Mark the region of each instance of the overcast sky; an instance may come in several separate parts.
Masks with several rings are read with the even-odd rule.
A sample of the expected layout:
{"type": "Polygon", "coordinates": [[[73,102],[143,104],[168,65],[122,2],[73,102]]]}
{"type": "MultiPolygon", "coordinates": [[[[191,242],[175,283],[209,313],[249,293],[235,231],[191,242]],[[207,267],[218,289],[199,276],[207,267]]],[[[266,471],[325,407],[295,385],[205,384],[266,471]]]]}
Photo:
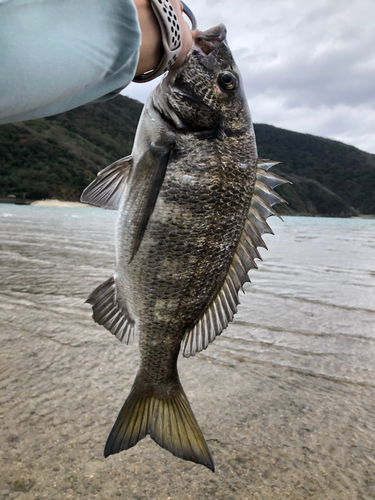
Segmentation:
{"type": "MultiPolygon", "coordinates": [[[[199,29],[204,30],[223,22],[228,29],[228,41],[243,77],[252,117],[255,123],[266,123],[290,130],[309,133],[338,140],[375,154],[375,0],[186,0],[197,19],[199,29]]],[[[124,94],[144,102],[155,83],[148,84],[132,84],[124,90],[124,94]]]]}

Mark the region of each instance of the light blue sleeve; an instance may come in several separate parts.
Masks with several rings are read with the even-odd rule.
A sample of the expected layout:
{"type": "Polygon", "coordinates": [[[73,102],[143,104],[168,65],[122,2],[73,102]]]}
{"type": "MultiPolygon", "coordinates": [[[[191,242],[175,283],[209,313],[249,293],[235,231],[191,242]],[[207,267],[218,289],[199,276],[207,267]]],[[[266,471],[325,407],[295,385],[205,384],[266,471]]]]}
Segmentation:
{"type": "Polygon", "coordinates": [[[0,0],[0,124],[38,118],[63,112],[95,100],[102,100],[113,96],[129,84],[133,79],[138,61],[141,36],[136,9],[132,0],[0,0]]]}

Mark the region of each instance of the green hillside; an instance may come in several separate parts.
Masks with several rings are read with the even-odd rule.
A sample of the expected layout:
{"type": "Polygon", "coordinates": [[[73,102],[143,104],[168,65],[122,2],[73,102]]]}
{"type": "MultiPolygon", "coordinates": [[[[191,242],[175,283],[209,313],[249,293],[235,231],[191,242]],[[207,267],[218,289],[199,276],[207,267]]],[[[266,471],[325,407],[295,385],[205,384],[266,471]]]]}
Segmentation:
{"type": "Polygon", "coordinates": [[[57,198],[63,200],[78,201],[81,193],[103,167],[131,153],[134,135],[142,108],[139,102],[123,97],[118,97],[107,102],[86,105],[71,111],[47,118],[0,126],[0,198],[12,194],[21,198],[24,192],[27,199],[57,198]]]}
{"type": "Polygon", "coordinates": [[[354,147],[335,141],[307,134],[293,132],[263,124],[256,124],[256,132],[259,155],[265,155],[283,163],[276,169],[287,178],[292,180],[297,194],[312,201],[318,210],[318,213],[323,214],[325,208],[321,203],[325,198],[324,191],[317,197],[318,183],[337,196],[326,200],[329,206],[338,208],[340,203],[355,208],[360,214],[375,214],[375,155],[361,151],[354,147]],[[314,184],[305,185],[308,179],[315,181],[314,184]],[[299,178],[298,184],[295,175],[299,178]]]}
{"type": "MultiPolygon", "coordinates": [[[[55,116],[42,119],[0,126],[0,200],[10,195],[31,200],[49,198],[74,201],[78,200],[82,191],[102,168],[131,152],[134,135],[143,104],[122,96],[102,103],[92,104],[55,116]]],[[[357,214],[375,214],[375,156],[338,142],[309,135],[292,132],[262,124],[255,126],[259,156],[283,162],[273,169],[294,183],[283,187],[278,188],[290,205],[280,207],[279,212],[287,214],[300,214],[346,216],[357,214]]]]}

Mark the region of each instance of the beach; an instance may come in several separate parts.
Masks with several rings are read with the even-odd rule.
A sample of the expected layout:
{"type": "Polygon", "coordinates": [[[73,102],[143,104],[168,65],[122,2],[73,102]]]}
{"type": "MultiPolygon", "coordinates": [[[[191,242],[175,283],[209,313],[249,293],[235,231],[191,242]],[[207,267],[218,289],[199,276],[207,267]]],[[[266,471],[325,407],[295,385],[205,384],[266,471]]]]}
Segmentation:
{"type": "Polygon", "coordinates": [[[375,500],[375,220],[285,217],[285,222],[269,220],[276,234],[265,238],[270,252],[263,251],[259,270],[250,273],[252,284],[247,286],[234,322],[206,350],[192,358],[178,360],[181,381],[214,458],[216,471],[178,459],[147,438],[128,451],[103,459],[103,449],[109,432],[132,385],[139,364],[138,346],[127,347],[92,320],[90,306],[84,303],[91,291],[113,273],[115,266],[114,233],[116,212],[91,208],[55,206],[21,206],[0,204],[0,385],[0,499],[160,499],[164,500],[253,499],[375,500]]]}
{"type": "Polygon", "coordinates": [[[49,199],[47,200],[40,200],[34,201],[30,204],[33,206],[54,207],[70,208],[85,207],[90,207],[90,205],[79,202],[63,201],[55,199],[49,199]]]}

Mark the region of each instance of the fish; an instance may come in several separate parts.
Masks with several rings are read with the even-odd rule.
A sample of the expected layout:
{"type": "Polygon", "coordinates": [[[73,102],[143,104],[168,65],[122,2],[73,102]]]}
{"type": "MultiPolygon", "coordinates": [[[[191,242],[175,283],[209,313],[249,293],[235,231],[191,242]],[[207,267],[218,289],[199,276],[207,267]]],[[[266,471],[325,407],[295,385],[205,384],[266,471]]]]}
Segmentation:
{"type": "Polygon", "coordinates": [[[130,448],[148,435],[159,445],[176,456],[205,466],[214,472],[214,461],[179,379],[177,364],[180,351],[187,358],[205,349],[225,330],[237,311],[239,290],[249,281],[248,271],[258,267],[254,259],[262,259],[257,247],[267,248],[261,235],[273,232],[266,221],[269,216],[278,216],[272,205],[286,201],[272,189],[288,181],[268,171],[276,162],[258,159],[255,135],[241,77],[227,41],[225,25],[221,24],[209,30],[196,32],[193,48],[180,68],[170,70],[158,86],[149,95],[140,118],[131,155],[121,159],[102,170],[82,194],[81,200],[92,205],[119,211],[116,228],[116,272],[94,290],[87,300],[92,307],[94,321],[106,328],[122,342],[129,345],[138,335],[140,351],[140,365],[131,390],[108,437],[104,452],[105,457],[130,448]]]}

